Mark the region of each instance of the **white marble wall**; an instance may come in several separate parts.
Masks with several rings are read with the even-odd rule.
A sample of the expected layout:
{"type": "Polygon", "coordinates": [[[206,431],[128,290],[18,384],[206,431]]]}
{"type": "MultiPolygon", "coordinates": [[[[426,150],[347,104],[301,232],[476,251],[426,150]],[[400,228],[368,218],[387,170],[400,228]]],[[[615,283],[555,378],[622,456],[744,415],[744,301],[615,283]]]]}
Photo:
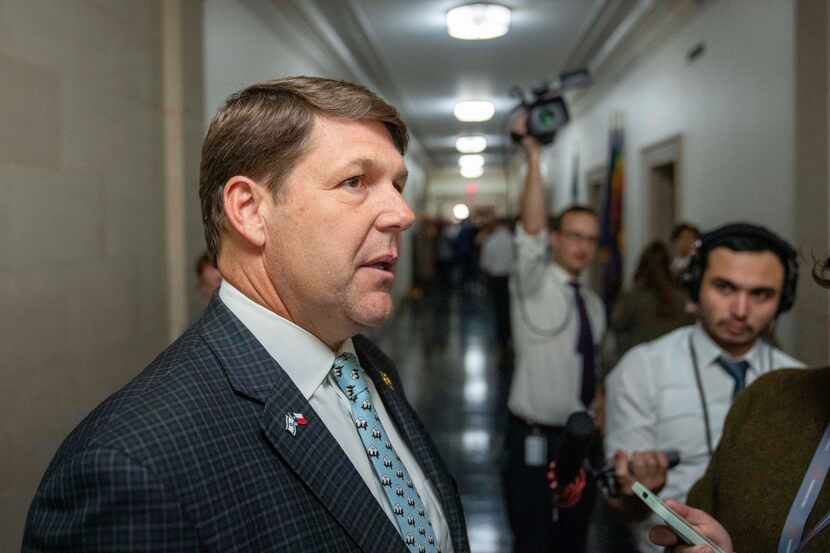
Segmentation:
{"type": "MultiPolygon", "coordinates": [[[[177,147],[183,149],[183,177],[194,186],[202,128],[201,2],[182,0],[183,99],[182,105],[163,110],[162,56],[167,48],[161,38],[160,1],[56,0],[0,0],[0,286],[0,485],[0,551],[19,550],[25,513],[41,476],[59,443],[90,409],[134,375],[166,344],[169,325],[168,305],[172,294],[187,294],[185,289],[170,290],[166,271],[164,146],[164,123],[170,109],[179,110],[186,132],[177,147]]],[[[188,218],[192,219],[194,190],[185,200],[188,218]]],[[[194,231],[187,227],[188,247],[194,251],[194,231]]]]}

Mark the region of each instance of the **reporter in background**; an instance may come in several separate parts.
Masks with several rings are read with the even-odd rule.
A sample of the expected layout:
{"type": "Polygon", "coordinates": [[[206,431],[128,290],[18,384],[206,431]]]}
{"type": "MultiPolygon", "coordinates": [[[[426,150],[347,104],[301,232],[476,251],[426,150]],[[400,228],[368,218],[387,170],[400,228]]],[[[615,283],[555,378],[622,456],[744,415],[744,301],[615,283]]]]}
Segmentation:
{"type": "MultiPolygon", "coordinates": [[[[521,195],[521,217],[516,229],[516,264],[511,280],[512,328],[516,363],[508,400],[510,418],[507,434],[507,465],[503,474],[508,518],[514,537],[514,552],[533,553],[557,551],[576,553],[584,551],[593,489],[590,484],[580,504],[561,512],[557,525],[552,520],[551,495],[547,487],[546,472],[558,449],[567,419],[573,412],[587,409],[594,400],[596,376],[596,350],[605,330],[604,306],[595,293],[580,284],[580,275],[593,261],[598,238],[598,222],[595,213],[587,207],[573,206],[564,210],[548,229],[540,169],[541,146],[535,138],[525,135],[521,142],[527,158],[527,173],[521,195]],[[548,246],[553,250],[553,261],[548,256],[548,246]]],[[[515,129],[520,136],[525,134],[524,121],[519,120],[515,129]]]]}
{"type": "Polygon", "coordinates": [[[493,303],[495,318],[495,333],[500,349],[500,355],[503,360],[510,345],[510,313],[509,276],[514,264],[513,237],[508,226],[508,222],[502,218],[491,222],[486,229],[487,233],[482,242],[480,260],[480,266],[486,276],[488,291],[493,303]]]}
{"type": "Polygon", "coordinates": [[[606,451],[615,453],[616,475],[624,496],[609,503],[630,517],[642,551],[651,548],[646,534],[657,518],[648,520],[649,511],[630,491],[636,479],[662,497],[683,500],[690,487],[703,473],[720,438],[725,418],[734,398],[746,385],[774,368],[802,366],[799,362],[760,338],[780,315],[791,308],[795,300],[798,271],[797,254],[787,242],[767,229],[756,225],[737,223],[723,226],[703,236],[685,275],[691,298],[697,305],[700,323],[678,329],[656,340],[636,347],[627,353],[611,372],[606,382],[606,451]],[[669,472],[664,450],[679,450],[681,463],[669,472]]]}
{"type": "MultiPolygon", "coordinates": [[[[830,367],[808,370],[782,370],[763,376],[737,398],[726,420],[722,439],[704,475],[689,492],[688,504],[697,508],[670,502],[671,507],[690,521],[696,529],[716,543],[726,552],[784,551],[809,553],[830,551],[830,486],[825,479],[830,460],[830,367]]],[[[659,545],[672,546],[677,545],[677,537],[664,526],[651,531],[651,539],[659,545]]],[[[829,259],[813,271],[814,280],[826,288],[830,288],[830,281],[821,275],[830,268],[829,259]]],[[[698,550],[685,546],[675,546],[674,553],[688,553],[698,550]]]]}
{"type": "Polygon", "coordinates": [[[694,246],[701,236],[700,230],[696,226],[689,223],[679,223],[673,227],[670,237],[672,258],[670,264],[672,274],[679,279],[687,268],[694,250],[694,246]]]}
{"type": "Polygon", "coordinates": [[[647,245],[640,257],[634,276],[634,284],[617,302],[612,315],[610,325],[615,337],[617,355],[621,356],[634,346],[653,340],[679,327],[693,323],[694,319],[686,310],[687,295],[677,283],[671,272],[671,255],[666,245],[660,241],[654,241],[647,245]]]}
{"type": "Polygon", "coordinates": [[[198,289],[200,295],[205,301],[209,301],[220,287],[222,280],[222,275],[219,271],[213,258],[206,250],[199,257],[195,265],[198,289]]]}

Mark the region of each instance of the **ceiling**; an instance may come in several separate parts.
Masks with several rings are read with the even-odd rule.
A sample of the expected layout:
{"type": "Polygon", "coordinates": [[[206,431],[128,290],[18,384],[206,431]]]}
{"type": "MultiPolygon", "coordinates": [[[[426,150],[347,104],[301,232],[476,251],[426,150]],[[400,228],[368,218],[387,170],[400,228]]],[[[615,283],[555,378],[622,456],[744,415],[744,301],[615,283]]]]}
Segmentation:
{"type": "Polygon", "coordinates": [[[455,139],[462,134],[484,134],[488,137],[487,163],[502,163],[508,140],[505,131],[505,118],[518,101],[509,94],[514,84],[527,89],[545,80],[554,79],[561,71],[590,66],[607,46],[614,32],[643,0],[498,0],[512,10],[511,28],[507,35],[493,40],[477,41],[456,40],[447,34],[445,19],[446,10],[468,2],[461,0],[295,0],[295,4],[361,80],[375,88],[400,109],[413,135],[418,156],[434,168],[457,165],[455,139]],[[493,101],[497,114],[486,123],[461,123],[453,115],[454,103],[464,99],[483,99],[493,101]]]}

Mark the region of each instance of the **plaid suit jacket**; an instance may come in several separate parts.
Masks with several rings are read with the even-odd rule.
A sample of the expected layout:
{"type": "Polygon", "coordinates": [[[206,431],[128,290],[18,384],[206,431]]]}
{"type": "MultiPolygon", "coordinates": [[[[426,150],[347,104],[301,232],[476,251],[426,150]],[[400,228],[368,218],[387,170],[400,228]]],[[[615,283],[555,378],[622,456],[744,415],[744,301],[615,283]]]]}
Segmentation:
{"type": "MultiPolygon", "coordinates": [[[[342,450],[285,372],[218,298],[214,298],[201,319],[158,357],[139,376],[96,408],[62,444],[39,486],[27,518],[22,551],[145,552],[334,552],[407,553],[402,539],[342,450]],[[309,424],[294,436],[285,431],[286,413],[304,413],[309,424]]],[[[353,339],[362,367],[375,382],[383,403],[440,498],[456,553],[469,552],[465,524],[457,489],[426,432],[403,394],[391,360],[364,337],[353,339]]]]}

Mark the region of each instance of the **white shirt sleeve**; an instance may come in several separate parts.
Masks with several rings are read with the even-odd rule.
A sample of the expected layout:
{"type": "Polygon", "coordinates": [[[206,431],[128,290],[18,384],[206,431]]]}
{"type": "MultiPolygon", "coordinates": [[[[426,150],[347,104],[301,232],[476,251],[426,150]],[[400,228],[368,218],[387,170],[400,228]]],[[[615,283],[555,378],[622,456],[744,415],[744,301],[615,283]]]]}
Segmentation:
{"type": "Polygon", "coordinates": [[[548,235],[545,230],[535,235],[528,235],[520,222],[516,226],[515,240],[516,250],[516,269],[515,276],[521,289],[522,295],[526,297],[538,291],[541,286],[545,269],[548,263],[547,253],[548,235]]]}
{"type": "Polygon", "coordinates": [[[657,402],[655,381],[651,377],[647,354],[644,345],[629,351],[611,372],[606,381],[606,435],[605,440],[606,454],[611,457],[619,448],[627,453],[655,449],[657,444],[657,402]]]}

